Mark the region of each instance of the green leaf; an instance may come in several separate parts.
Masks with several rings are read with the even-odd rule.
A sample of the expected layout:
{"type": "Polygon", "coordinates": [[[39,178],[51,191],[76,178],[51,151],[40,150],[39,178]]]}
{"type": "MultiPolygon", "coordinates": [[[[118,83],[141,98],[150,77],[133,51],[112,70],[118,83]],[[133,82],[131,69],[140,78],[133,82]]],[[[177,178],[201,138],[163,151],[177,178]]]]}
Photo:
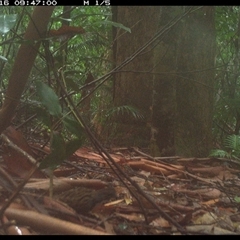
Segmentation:
{"type": "Polygon", "coordinates": [[[36,84],[36,92],[40,99],[40,101],[46,108],[50,115],[57,117],[59,117],[62,115],[61,111],[61,107],[59,102],[58,97],[55,93],[49,86],[44,83],[40,81],[37,81],[36,84]]]}
{"type": "Polygon", "coordinates": [[[8,32],[13,28],[17,18],[17,14],[12,14],[8,15],[0,15],[0,34],[6,34],[8,32]]]}
{"type": "Polygon", "coordinates": [[[51,147],[51,152],[41,163],[39,167],[41,169],[46,168],[50,167],[48,168],[54,169],[64,161],[66,157],[66,147],[65,142],[61,134],[55,131],[52,133],[50,149],[51,147]]]}
{"type": "Polygon", "coordinates": [[[83,139],[81,139],[75,138],[77,139],[70,140],[70,141],[66,143],[66,160],[69,157],[77,150],[83,145],[83,139]]]}
{"type": "Polygon", "coordinates": [[[240,203],[240,197],[236,196],[234,198],[235,202],[240,203]]]}
{"type": "Polygon", "coordinates": [[[104,24],[108,24],[118,28],[121,28],[125,30],[130,33],[131,33],[131,29],[127,27],[126,28],[123,24],[107,20],[99,22],[98,23],[104,24]]]}
{"type": "Polygon", "coordinates": [[[39,107],[36,107],[32,110],[36,110],[35,111],[37,114],[38,121],[39,120],[46,126],[50,129],[52,125],[51,119],[50,116],[46,110],[46,109],[43,108],[43,107],[37,106],[39,107]]]}
{"type": "Polygon", "coordinates": [[[83,137],[84,131],[84,130],[80,123],[78,122],[74,119],[70,117],[66,117],[63,119],[63,123],[67,130],[74,135],[80,139],[83,137]]]}

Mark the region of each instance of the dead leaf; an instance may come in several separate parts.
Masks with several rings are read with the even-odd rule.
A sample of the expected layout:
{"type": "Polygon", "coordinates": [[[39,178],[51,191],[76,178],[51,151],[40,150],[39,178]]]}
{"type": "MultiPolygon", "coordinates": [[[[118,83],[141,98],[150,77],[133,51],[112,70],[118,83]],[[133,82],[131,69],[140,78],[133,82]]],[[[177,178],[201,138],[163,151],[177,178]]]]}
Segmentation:
{"type": "Polygon", "coordinates": [[[169,228],[170,226],[169,222],[163,218],[161,217],[158,218],[153,220],[150,224],[152,226],[165,228],[169,228]]]}
{"type": "Polygon", "coordinates": [[[59,29],[55,30],[56,29],[51,29],[49,32],[49,36],[52,37],[56,38],[61,41],[63,41],[74,36],[78,34],[82,34],[86,32],[85,31],[82,27],[71,26],[67,25],[62,25],[59,29]]]}
{"type": "Polygon", "coordinates": [[[193,226],[187,226],[185,227],[187,232],[199,234],[217,235],[227,235],[231,234],[232,235],[236,235],[236,233],[231,231],[220,228],[213,225],[208,226],[204,225],[197,225],[193,226]]]}
{"type": "Polygon", "coordinates": [[[195,219],[193,219],[193,223],[196,224],[202,225],[205,224],[207,225],[208,224],[216,223],[218,218],[215,214],[210,212],[206,212],[206,213],[200,216],[195,219]]]}
{"type": "Polygon", "coordinates": [[[116,213],[116,215],[124,218],[130,221],[139,222],[144,222],[145,220],[144,215],[142,214],[138,214],[134,213],[130,214],[126,214],[116,213]]]}

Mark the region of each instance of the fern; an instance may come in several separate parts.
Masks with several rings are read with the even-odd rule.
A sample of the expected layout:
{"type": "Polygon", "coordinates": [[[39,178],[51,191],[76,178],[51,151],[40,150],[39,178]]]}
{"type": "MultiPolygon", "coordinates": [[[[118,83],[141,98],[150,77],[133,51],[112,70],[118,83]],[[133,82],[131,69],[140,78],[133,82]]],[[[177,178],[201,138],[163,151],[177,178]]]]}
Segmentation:
{"type": "Polygon", "coordinates": [[[231,135],[227,137],[225,141],[225,147],[229,149],[234,152],[238,153],[239,155],[240,151],[240,136],[238,135],[231,135]]]}
{"type": "Polygon", "coordinates": [[[108,119],[109,118],[113,116],[117,116],[126,114],[133,117],[133,118],[137,120],[137,119],[140,120],[144,119],[144,115],[136,108],[132,106],[128,105],[124,105],[122,106],[114,107],[108,110],[106,115],[108,119]]]}
{"type": "Polygon", "coordinates": [[[215,149],[213,150],[212,150],[209,156],[212,157],[229,158],[231,158],[231,154],[230,154],[224,150],[219,149],[215,149]]]}
{"type": "Polygon", "coordinates": [[[136,120],[140,120],[140,121],[144,119],[144,115],[136,108],[132,106],[128,105],[123,105],[121,106],[117,106],[107,108],[109,109],[102,110],[96,109],[93,113],[92,121],[91,121],[94,126],[101,126],[101,128],[104,126],[109,126],[107,125],[111,124],[117,120],[115,119],[122,115],[126,116],[126,118],[132,118],[136,120]]]}
{"type": "Polygon", "coordinates": [[[227,150],[219,149],[212,150],[209,156],[215,157],[230,158],[234,158],[238,160],[240,160],[240,136],[238,135],[229,135],[225,140],[224,146],[226,149],[227,150]]]}

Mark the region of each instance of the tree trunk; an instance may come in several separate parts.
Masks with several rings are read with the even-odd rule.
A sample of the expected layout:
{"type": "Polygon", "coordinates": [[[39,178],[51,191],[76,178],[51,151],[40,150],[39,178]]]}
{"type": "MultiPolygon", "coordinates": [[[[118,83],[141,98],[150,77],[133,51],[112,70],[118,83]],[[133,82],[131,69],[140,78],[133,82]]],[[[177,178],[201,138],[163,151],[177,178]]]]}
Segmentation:
{"type": "MultiPolygon", "coordinates": [[[[121,139],[121,141],[116,144],[125,145],[130,145],[147,146],[149,142],[149,129],[146,124],[149,119],[151,102],[153,74],[151,73],[153,66],[154,57],[152,46],[151,46],[129,64],[123,68],[120,72],[115,75],[114,86],[114,106],[121,106],[126,105],[135,107],[144,115],[145,119],[141,121],[130,117],[125,114],[117,116],[117,130],[116,139],[121,139]]],[[[114,50],[114,58],[116,65],[120,64],[146,43],[156,32],[158,24],[158,19],[160,11],[160,7],[116,7],[112,10],[115,15],[114,20],[122,24],[127,27],[131,28],[131,33],[120,30],[115,30],[115,34],[114,38],[116,41],[113,46],[114,50]]]]}
{"type": "MultiPolygon", "coordinates": [[[[150,147],[157,145],[159,152],[158,154],[153,150],[150,151],[152,155],[157,156],[157,155],[166,156],[175,155],[174,136],[175,110],[175,92],[176,70],[176,52],[178,29],[179,23],[170,29],[172,30],[166,34],[154,50],[153,89],[152,96],[153,97],[152,102],[153,107],[152,116],[152,121],[151,126],[152,131],[150,143],[150,147]]],[[[174,14],[181,14],[180,8],[175,6],[169,6],[165,7],[161,7],[162,9],[159,24],[159,29],[163,28],[167,24],[174,18],[174,14]]]]}
{"type": "Polygon", "coordinates": [[[176,154],[188,157],[192,156],[199,157],[207,156],[212,146],[212,125],[213,103],[214,71],[215,45],[214,7],[210,6],[211,7],[204,7],[189,15],[184,21],[179,37],[178,54],[177,56],[178,74],[176,82],[176,114],[175,137],[175,142],[176,154]]]}
{"type": "Polygon", "coordinates": [[[20,47],[16,57],[12,72],[9,79],[9,83],[6,94],[4,103],[0,111],[0,134],[7,127],[9,126],[12,118],[26,84],[37,54],[37,52],[41,42],[40,40],[44,37],[47,31],[47,27],[52,13],[54,8],[50,6],[46,7],[39,6],[35,7],[28,26],[24,37],[24,41],[20,47]]]}
{"type": "MultiPolygon", "coordinates": [[[[159,42],[155,42],[142,54],[125,67],[122,72],[115,74],[115,93],[114,102],[115,106],[131,105],[141,110],[145,115],[144,121],[132,121],[128,116],[118,117],[118,123],[116,138],[121,140],[121,145],[136,145],[142,147],[150,146],[151,155],[162,155],[207,156],[211,148],[212,140],[211,134],[213,102],[214,71],[215,45],[214,7],[203,7],[187,16],[170,30],[159,42]]],[[[118,15],[114,20],[132,29],[132,33],[115,32],[114,57],[117,66],[147,42],[159,29],[163,29],[174,17],[181,15],[183,7],[169,7],[128,7],[114,8],[113,14],[118,15]]]]}

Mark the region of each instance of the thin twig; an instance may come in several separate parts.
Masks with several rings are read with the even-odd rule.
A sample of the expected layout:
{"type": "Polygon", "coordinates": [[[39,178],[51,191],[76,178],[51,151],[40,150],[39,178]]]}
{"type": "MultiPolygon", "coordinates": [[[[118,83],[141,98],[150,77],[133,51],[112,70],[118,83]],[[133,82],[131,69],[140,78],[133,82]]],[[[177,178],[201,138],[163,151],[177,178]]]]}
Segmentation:
{"type": "Polygon", "coordinates": [[[8,200],[2,207],[0,210],[0,218],[2,223],[2,218],[5,211],[16,198],[25,185],[38,168],[39,163],[31,156],[13,143],[9,140],[9,139],[5,134],[1,134],[0,136],[2,140],[3,140],[11,147],[17,151],[22,154],[30,160],[33,165],[25,179],[16,187],[15,191],[8,200]]]}

